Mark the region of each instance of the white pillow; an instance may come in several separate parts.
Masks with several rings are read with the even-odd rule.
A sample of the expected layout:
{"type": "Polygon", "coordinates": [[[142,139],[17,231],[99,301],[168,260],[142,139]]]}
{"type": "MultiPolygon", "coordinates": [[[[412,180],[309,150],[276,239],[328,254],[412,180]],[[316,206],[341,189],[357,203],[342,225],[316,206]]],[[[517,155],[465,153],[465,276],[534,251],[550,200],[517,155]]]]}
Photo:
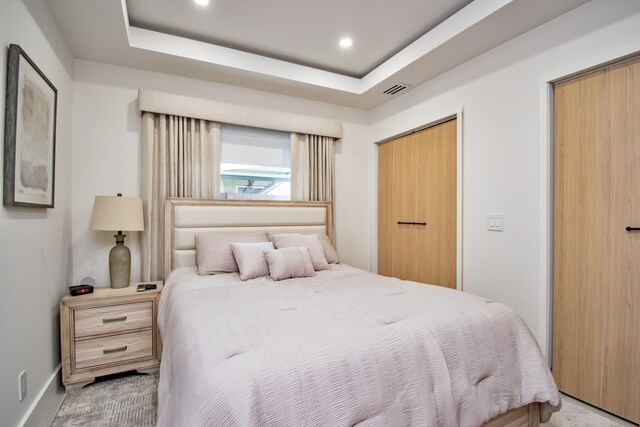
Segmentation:
{"type": "Polygon", "coordinates": [[[269,242],[265,232],[225,233],[207,232],[209,233],[201,233],[196,235],[196,261],[199,275],[218,274],[222,273],[237,272],[239,270],[230,246],[231,243],[246,243],[269,242]]]}
{"type": "Polygon", "coordinates": [[[310,256],[313,264],[314,269],[318,271],[331,269],[324,254],[323,248],[318,237],[318,235],[314,234],[305,235],[301,234],[277,234],[275,235],[269,235],[269,239],[273,242],[276,249],[295,247],[308,247],[310,256]]]}
{"type": "Polygon", "coordinates": [[[315,273],[308,247],[291,247],[274,250],[267,250],[264,255],[269,267],[270,277],[275,281],[291,278],[315,276],[315,273]]]}
{"type": "Polygon", "coordinates": [[[239,268],[241,280],[248,280],[269,275],[269,267],[264,255],[265,251],[274,249],[273,242],[260,242],[258,243],[232,243],[230,244],[233,255],[239,268]]]}

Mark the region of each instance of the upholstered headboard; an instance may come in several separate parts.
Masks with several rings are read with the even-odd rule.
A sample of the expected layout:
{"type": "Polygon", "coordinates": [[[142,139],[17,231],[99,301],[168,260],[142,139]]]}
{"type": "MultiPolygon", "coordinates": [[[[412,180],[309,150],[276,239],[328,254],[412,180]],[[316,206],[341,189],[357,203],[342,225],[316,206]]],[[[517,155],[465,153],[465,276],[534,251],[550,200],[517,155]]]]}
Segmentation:
{"type": "Polygon", "coordinates": [[[250,200],[224,200],[167,198],[165,202],[165,278],[174,268],[196,265],[195,246],[195,235],[202,232],[222,232],[220,233],[264,230],[271,233],[293,233],[306,234],[323,231],[331,238],[333,234],[333,223],[331,202],[258,201],[250,200]]]}

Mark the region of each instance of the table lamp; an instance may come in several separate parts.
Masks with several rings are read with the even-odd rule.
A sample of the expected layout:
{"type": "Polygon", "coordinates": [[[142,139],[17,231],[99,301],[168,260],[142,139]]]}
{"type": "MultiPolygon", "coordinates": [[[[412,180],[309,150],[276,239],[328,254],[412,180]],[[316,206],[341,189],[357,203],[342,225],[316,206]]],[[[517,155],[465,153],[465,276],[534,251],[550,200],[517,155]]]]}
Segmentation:
{"type": "Polygon", "coordinates": [[[111,288],[121,288],[128,287],[130,283],[130,275],[131,257],[129,248],[124,245],[125,235],[122,231],[144,231],[144,226],[142,201],[140,198],[124,197],[119,192],[117,196],[95,196],[91,225],[91,229],[102,231],[118,231],[115,236],[116,244],[111,250],[109,256],[109,269],[111,288]]]}

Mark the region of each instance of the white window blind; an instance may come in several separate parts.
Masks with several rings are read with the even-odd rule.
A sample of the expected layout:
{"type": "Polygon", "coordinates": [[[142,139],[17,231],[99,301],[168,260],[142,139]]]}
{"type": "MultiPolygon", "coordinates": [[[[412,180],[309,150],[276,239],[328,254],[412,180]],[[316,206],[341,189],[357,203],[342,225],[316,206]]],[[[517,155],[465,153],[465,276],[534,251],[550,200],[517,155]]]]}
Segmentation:
{"type": "Polygon", "coordinates": [[[228,124],[221,124],[221,146],[220,177],[221,193],[222,197],[239,199],[274,199],[289,200],[291,196],[290,184],[291,172],[291,166],[290,133],[228,124]]]}

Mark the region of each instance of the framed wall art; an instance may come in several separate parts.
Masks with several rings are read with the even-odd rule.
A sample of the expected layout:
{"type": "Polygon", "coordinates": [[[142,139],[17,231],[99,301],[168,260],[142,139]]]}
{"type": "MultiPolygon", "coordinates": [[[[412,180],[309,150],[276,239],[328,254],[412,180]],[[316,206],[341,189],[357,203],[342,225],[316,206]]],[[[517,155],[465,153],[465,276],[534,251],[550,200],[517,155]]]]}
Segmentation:
{"type": "Polygon", "coordinates": [[[9,46],[5,114],[4,169],[4,206],[39,207],[54,208],[57,90],[44,74],[19,46],[13,44],[9,46]]]}

